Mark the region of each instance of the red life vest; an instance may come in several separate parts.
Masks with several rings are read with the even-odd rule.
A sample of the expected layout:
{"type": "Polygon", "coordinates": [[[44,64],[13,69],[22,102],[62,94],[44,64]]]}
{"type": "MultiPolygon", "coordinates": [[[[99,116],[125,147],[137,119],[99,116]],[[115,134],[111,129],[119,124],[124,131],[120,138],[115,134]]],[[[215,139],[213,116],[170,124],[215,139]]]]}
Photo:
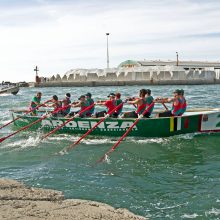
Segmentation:
{"type": "Polygon", "coordinates": [[[186,100],[183,96],[182,101],[182,108],[181,106],[182,112],[181,111],[182,115],[186,110],[187,106],[186,100]]]}
{"type": "Polygon", "coordinates": [[[182,103],[180,98],[176,99],[178,100],[178,104],[175,106],[173,102],[172,110],[171,111],[173,116],[178,116],[182,115],[182,103]]]}
{"type": "Polygon", "coordinates": [[[142,105],[139,105],[136,112],[138,114],[142,114],[146,108],[147,106],[147,102],[145,98],[140,99],[142,100],[142,105]]]}
{"type": "Polygon", "coordinates": [[[105,106],[106,106],[108,110],[107,114],[108,114],[113,110],[116,108],[116,104],[115,100],[108,100],[105,102],[105,106]]]}
{"type": "Polygon", "coordinates": [[[62,102],[58,101],[54,103],[54,111],[56,111],[62,107],[62,102]]]}

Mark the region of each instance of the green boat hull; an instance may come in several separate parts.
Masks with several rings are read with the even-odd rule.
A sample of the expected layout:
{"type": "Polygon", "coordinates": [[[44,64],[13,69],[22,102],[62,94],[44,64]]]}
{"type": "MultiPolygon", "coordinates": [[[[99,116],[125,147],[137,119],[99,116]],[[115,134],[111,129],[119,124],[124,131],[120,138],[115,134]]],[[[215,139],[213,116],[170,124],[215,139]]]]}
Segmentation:
{"type": "MultiPolygon", "coordinates": [[[[159,118],[141,119],[133,129],[127,136],[146,137],[165,137],[182,134],[200,132],[220,132],[220,111],[208,111],[206,112],[200,112],[186,115],[181,117],[159,118]]],[[[120,119],[108,118],[98,126],[90,135],[113,136],[122,136],[130,126],[134,123],[135,119],[120,119]]],[[[83,134],[95,125],[100,119],[92,118],[75,118],[74,120],[68,123],[63,127],[56,132],[57,133],[79,134],[83,134]]],[[[46,132],[53,130],[57,126],[62,124],[69,119],[63,118],[51,117],[45,119],[38,123],[30,127],[29,129],[34,130],[40,129],[46,132]]],[[[12,115],[14,119],[19,116],[21,118],[15,121],[14,125],[20,128],[29,124],[39,119],[41,117],[33,116],[21,116],[23,112],[17,111],[19,112],[14,111],[12,115]]]]}

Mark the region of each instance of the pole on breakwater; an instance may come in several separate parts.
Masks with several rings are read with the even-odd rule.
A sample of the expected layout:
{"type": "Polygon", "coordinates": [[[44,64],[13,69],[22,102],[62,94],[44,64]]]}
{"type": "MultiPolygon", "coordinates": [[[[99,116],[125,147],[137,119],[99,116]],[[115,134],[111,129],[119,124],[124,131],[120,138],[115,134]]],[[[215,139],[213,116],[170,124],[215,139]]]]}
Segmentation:
{"type": "Polygon", "coordinates": [[[109,46],[108,37],[110,33],[106,33],[107,41],[107,69],[109,69],[109,46]]]}

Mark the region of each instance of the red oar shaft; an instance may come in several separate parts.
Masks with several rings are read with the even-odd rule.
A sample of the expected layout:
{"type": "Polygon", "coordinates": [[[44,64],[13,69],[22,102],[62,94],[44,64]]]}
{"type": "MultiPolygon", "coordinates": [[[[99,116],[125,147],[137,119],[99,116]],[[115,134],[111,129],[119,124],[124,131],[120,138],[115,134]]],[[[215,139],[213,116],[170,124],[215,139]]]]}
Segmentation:
{"type": "Polygon", "coordinates": [[[73,146],[75,146],[81,142],[81,140],[91,133],[91,132],[97,128],[99,124],[100,124],[110,115],[119,109],[123,104],[123,102],[120,104],[115,108],[111,111],[103,118],[98,122],[89,130],[75,142],[68,147],[63,149],[63,150],[60,151],[60,153],[69,151],[71,149],[75,147],[73,146]]]}
{"type": "MultiPolygon", "coordinates": [[[[75,119],[77,117],[75,116],[71,118],[62,124],[58,126],[54,129],[44,136],[43,136],[41,140],[42,140],[46,138],[55,132],[63,127],[68,123],[75,119]]],[[[93,109],[94,104],[91,105],[84,109],[79,112],[78,115],[80,115],[85,112],[91,109],[92,107],[93,109]]]]}
{"type": "MultiPolygon", "coordinates": [[[[33,125],[36,124],[41,121],[48,117],[48,115],[46,115],[33,122],[25,126],[13,133],[9,134],[9,135],[4,137],[0,139],[0,143],[12,136],[13,136],[21,131],[25,130],[29,128],[33,125]]],[[[52,112],[51,114],[55,114],[62,110],[66,108],[66,106],[62,108],[60,108],[52,112]]]]}
{"type": "Polygon", "coordinates": [[[152,102],[148,107],[135,121],[132,125],[132,126],[127,129],[127,131],[122,135],[124,136],[121,136],[117,143],[116,142],[106,154],[105,152],[105,155],[100,158],[96,163],[102,162],[105,158],[107,156],[111,153],[117,148],[120,143],[128,134],[134,127],[139,121],[149,110],[154,104],[154,102],[152,102]]]}
{"type": "Polygon", "coordinates": [[[0,129],[1,129],[7,126],[12,123],[21,118],[25,115],[31,112],[32,112],[42,106],[46,104],[46,103],[52,101],[50,100],[49,100],[45,102],[44,103],[39,105],[31,110],[30,110],[26,112],[21,116],[20,116],[9,122],[1,126],[0,129]]]}

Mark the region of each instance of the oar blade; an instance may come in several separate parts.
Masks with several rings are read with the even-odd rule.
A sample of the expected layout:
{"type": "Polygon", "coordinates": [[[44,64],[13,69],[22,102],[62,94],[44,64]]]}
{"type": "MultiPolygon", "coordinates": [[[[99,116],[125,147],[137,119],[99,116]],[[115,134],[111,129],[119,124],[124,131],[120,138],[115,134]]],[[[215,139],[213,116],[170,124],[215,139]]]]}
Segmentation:
{"type": "Polygon", "coordinates": [[[0,138],[0,143],[4,141],[6,138],[4,137],[2,138],[0,138]]]}

